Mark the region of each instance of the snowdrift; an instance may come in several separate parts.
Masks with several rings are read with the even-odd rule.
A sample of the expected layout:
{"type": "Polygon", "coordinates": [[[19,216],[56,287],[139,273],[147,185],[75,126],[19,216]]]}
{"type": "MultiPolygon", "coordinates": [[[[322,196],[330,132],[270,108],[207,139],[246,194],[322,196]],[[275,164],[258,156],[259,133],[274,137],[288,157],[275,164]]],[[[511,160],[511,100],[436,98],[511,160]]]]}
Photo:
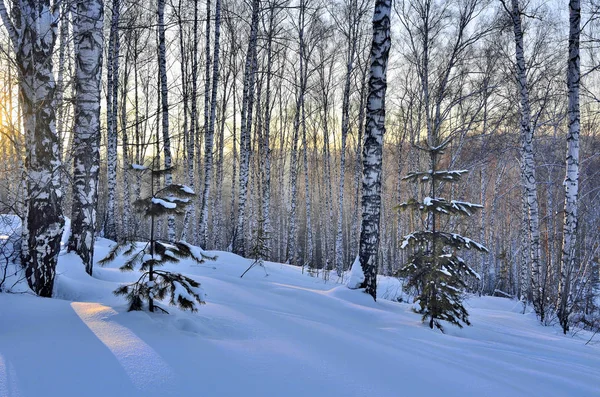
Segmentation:
{"type": "MultiPolygon", "coordinates": [[[[169,267],[201,282],[208,303],[193,314],[170,308],[171,315],[142,312],[126,312],[126,302],[111,293],[121,283],[136,279],[136,273],[120,273],[118,260],[106,268],[96,267],[94,278],[88,277],[76,255],[64,254],[60,257],[55,295],[57,299],[44,299],[22,294],[0,294],[0,397],[75,396],[294,396],[595,396],[600,395],[600,345],[585,344],[590,335],[562,336],[558,328],[539,326],[533,314],[520,314],[520,303],[502,298],[472,298],[466,301],[473,326],[462,329],[447,327],[447,334],[427,329],[409,305],[380,299],[376,302],[363,292],[301,273],[301,268],[266,262],[264,271],[260,266],[239,277],[252,262],[227,252],[210,252],[218,256],[217,261],[199,265],[186,261],[169,267]]],[[[99,259],[109,250],[110,241],[100,239],[95,250],[99,259]]],[[[400,287],[393,281],[387,281],[382,294],[400,287]]]]}

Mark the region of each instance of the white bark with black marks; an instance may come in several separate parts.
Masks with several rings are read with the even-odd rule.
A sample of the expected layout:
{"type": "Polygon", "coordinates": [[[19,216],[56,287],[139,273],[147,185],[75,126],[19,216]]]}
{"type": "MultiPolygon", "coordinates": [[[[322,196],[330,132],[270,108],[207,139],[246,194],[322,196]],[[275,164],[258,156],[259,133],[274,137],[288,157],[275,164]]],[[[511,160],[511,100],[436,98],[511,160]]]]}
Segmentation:
{"type": "Polygon", "coordinates": [[[100,161],[99,147],[100,143],[100,105],[103,45],[104,41],[103,32],[104,5],[102,0],[82,0],[73,5],[73,26],[75,57],[75,116],[73,134],[73,174],[72,181],[73,195],[71,233],[68,245],[69,250],[75,251],[83,261],[87,273],[92,276],[98,192],[98,184],[100,161]]]}
{"type": "Polygon", "coordinates": [[[359,249],[359,256],[365,279],[363,284],[366,292],[376,299],[377,277],[377,254],[380,238],[381,188],[382,158],[383,152],[383,138],[385,131],[385,98],[387,86],[386,78],[389,53],[391,44],[390,27],[391,0],[376,0],[373,21],[373,39],[371,49],[371,60],[369,76],[369,87],[367,103],[365,137],[363,149],[362,206],[362,219],[359,249]]]}
{"type": "MultiPolygon", "coordinates": [[[[199,245],[205,248],[207,243],[208,231],[208,213],[210,194],[210,190],[212,181],[213,155],[213,147],[215,126],[218,87],[219,77],[219,66],[221,3],[221,0],[216,0],[215,7],[215,32],[214,51],[212,63],[212,73],[210,107],[210,113],[208,123],[208,127],[205,133],[205,160],[204,164],[205,170],[204,188],[202,198],[200,217],[199,238],[199,245]]],[[[210,51],[207,49],[207,61],[208,63],[210,51]]],[[[207,77],[211,74],[207,72],[207,77]]],[[[207,27],[207,33],[210,28],[207,27]]]]}
{"type": "Polygon", "coordinates": [[[566,174],[564,182],[565,194],[562,253],[558,294],[558,316],[560,324],[565,334],[569,329],[570,299],[572,278],[575,261],[578,224],[579,164],[580,105],[579,88],[581,75],[580,70],[580,57],[581,7],[580,0],[569,0],[569,19],[570,23],[567,77],[568,93],[568,123],[566,166],[566,174]]]}
{"type": "Polygon", "coordinates": [[[19,94],[26,145],[25,167],[27,172],[26,193],[27,204],[24,220],[24,237],[22,253],[22,261],[29,287],[39,296],[51,297],[64,222],[61,205],[60,173],[59,142],[56,130],[55,101],[55,83],[52,58],[57,35],[58,16],[58,7],[52,8],[49,0],[15,0],[12,9],[12,20],[8,13],[3,0],[0,0],[0,17],[8,33],[15,55],[18,72],[19,94]]]}
{"type": "Polygon", "coordinates": [[[104,237],[115,241],[118,240],[118,233],[116,223],[116,197],[117,175],[117,146],[118,142],[117,133],[117,106],[119,63],[120,43],[119,38],[120,0],[112,0],[112,13],[109,40],[109,45],[107,53],[107,90],[106,94],[107,110],[106,112],[107,122],[107,199],[104,232],[104,237]]]}
{"type": "MultiPolygon", "coordinates": [[[[162,130],[162,143],[164,155],[164,165],[167,170],[172,166],[171,144],[170,142],[169,119],[168,84],[166,60],[165,25],[164,16],[165,18],[165,0],[158,0],[158,59],[160,80],[161,102],[162,130]]],[[[169,215],[167,222],[167,235],[169,240],[175,240],[175,216],[169,215]]],[[[165,186],[172,185],[172,172],[165,172],[164,179],[165,186]]]]}
{"type": "Polygon", "coordinates": [[[260,0],[252,0],[252,16],[250,34],[246,56],[244,75],[243,98],[241,113],[240,154],[240,165],[237,222],[237,226],[234,235],[233,248],[233,252],[244,257],[246,246],[246,229],[247,221],[245,213],[246,207],[248,187],[251,144],[251,137],[252,117],[254,105],[254,90],[257,68],[257,47],[258,25],[260,6],[260,0]]]}
{"type": "Polygon", "coordinates": [[[537,186],[533,144],[533,130],[531,120],[531,113],[524,48],[523,32],[521,22],[521,13],[518,0],[512,0],[512,8],[505,7],[512,19],[515,39],[517,78],[520,98],[521,124],[520,130],[521,138],[521,153],[523,165],[522,179],[527,199],[529,218],[529,242],[531,249],[531,286],[533,294],[533,300],[535,311],[543,322],[545,315],[543,283],[540,257],[541,255],[539,221],[539,213],[537,193],[537,186]]]}

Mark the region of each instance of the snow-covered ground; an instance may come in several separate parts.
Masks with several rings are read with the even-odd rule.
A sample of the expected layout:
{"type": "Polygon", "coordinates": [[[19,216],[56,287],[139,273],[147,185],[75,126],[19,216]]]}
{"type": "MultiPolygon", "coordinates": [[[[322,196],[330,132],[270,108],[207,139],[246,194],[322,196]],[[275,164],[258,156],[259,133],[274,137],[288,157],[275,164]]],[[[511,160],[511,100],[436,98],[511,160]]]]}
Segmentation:
{"type": "MultiPolygon", "coordinates": [[[[219,260],[200,265],[186,261],[172,267],[202,283],[208,303],[196,313],[185,313],[170,307],[170,315],[126,311],[125,301],[111,293],[122,282],[134,280],[137,273],[121,273],[118,261],[105,268],[95,267],[95,279],[87,276],[74,254],[62,254],[55,288],[57,299],[43,299],[23,294],[0,294],[0,396],[92,397],[141,396],[491,396],[600,396],[600,345],[586,344],[589,334],[562,336],[558,328],[540,326],[532,314],[521,315],[519,302],[498,298],[471,298],[467,303],[473,326],[460,329],[448,326],[446,335],[426,328],[408,305],[384,300],[374,301],[364,293],[302,274],[299,268],[266,262],[267,277],[261,267],[251,269],[241,280],[240,275],[251,263],[230,253],[216,252],[219,260]]],[[[100,240],[97,246],[98,259],[108,252],[108,240],[100,240]]],[[[391,294],[398,285],[387,280],[381,292],[391,294]]]]}

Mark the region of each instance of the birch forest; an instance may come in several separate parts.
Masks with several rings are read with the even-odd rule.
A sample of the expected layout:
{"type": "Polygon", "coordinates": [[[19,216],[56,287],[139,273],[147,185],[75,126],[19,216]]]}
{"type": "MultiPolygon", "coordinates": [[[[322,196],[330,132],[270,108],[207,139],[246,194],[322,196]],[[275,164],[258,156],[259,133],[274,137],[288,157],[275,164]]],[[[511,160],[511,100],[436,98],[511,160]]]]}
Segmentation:
{"type": "MultiPolygon", "coordinates": [[[[512,298],[531,305],[542,324],[560,324],[565,333],[574,325],[600,328],[599,311],[594,299],[600,294],[600,4],[595,0],[154,0],[0,0],[0,213],[17,215],[23,222],[20,257],[31,291],[41,296],[51,296],[62,230],[70,226],[68,249],[79,254],[89,275],[94,275],[94,240],[100,236],[118,242],[160,239],[184,241],[207,250],[229,251],[244,257],[294,265],[313,276],[340,283],[357,259],[365,275],[359,286],[377,299],[377,275],[400,277],[409,296],[423,295],[426,285],[408,281],[407,263],[415,265],[414,230],[426,230],[454,241],[454,260],[470,266],[459,287],[467,293],[512,298]],[[140,199],[174,184],[195,193],[188,206],[151,222],[134,210],[140,199]],[[150,185],[142,175],[142,170],[153,170],[150,185]]],[[[436,252],[436,243],[419,242],[426,252],[436,252]]]]}

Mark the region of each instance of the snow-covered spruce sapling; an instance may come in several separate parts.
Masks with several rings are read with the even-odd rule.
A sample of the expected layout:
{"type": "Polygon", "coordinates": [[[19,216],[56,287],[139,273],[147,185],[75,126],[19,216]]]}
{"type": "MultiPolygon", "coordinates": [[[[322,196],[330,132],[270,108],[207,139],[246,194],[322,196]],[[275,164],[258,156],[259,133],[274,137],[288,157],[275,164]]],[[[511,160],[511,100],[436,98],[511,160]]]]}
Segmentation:
{"type": "Polygon", "coordinates": [[[441,224],[440,216],[470,216],[483,207],[478,204],[454,200],[449,201],[436,195],[442,188],[444,183],[453,183],[459,181],[466,170],[436,170],[437,162],[451,140],[447,140],[438,146],[418,147],[429,153],[431,170],[423,172],[412,172],[403,178],[409,182],[429,184],[429,195],[421,201],[412,199],[399,205],[399,210],[410,210],[423,214],[425,230],[415,231],[403,237],[401,249],[412,248],[408,261],[399,271],[399,275],[407,278],[406,290],[417,290],[418,313],[423,314],[423,321],[429,320],[430,328],[436,327],[443,331],[440,321],[446,321],[462,328],[461,322],[470,325],[467,311],[462,304],[463,292],[466,287],[466,277],[480,277],[475,271],[471,269],[457,253],[463,249],[475,249],[482,252],[488,252],[484,246],[466,237],[439,229],[441,224]]]}
{"type": "Polygon", "coordinates": [[[156,305],[154,300],[163,300],[168,297],[170,305],[177,306],[185,310],[197,311],[199,305],[204,303],[203,292],[198,282],[184,275],[156,268],[168,263],[175,263],[184,258],[188,258],[200,263],[217,258],[205,254],[203,250],[189,244],[184,241],[158,240],[155,235],[155,221],[157,217],[179,215],[183,214],[186,206],[190,204],[191,200],[195,195],[192,189],[187,186],[178,184],[170,184],[161,189],[154,191],[154,180],[167,172],[172,172],[172,167],[157,170],[139,165],[132,165],[133,170],[150,175],[150,195],[134,202],[135,211],[150,219],[150,233],[149,240],[145,242],[136,242],[132,241],[116,244],[105,258],[101,260],[99,264],[105,264],[114,260],[122,253],[127,259],[120,268],[123,271],[134,271],[139,265],[140,277],[135,283],[122,285],[114,291],[115,295],[124,295],[129,302],[129,311],[143,309],[145,301],[148,305],[148,310],[152,312],[157,308],[166,313],[166,310],[156,305]]]}

